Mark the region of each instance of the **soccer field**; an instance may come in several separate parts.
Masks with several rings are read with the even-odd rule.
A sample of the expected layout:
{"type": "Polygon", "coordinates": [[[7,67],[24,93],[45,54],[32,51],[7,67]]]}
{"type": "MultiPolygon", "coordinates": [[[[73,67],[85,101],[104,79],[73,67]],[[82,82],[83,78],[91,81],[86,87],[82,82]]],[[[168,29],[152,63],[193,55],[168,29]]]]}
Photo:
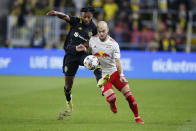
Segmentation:
{"type": "Polygon", "coordinates": [[[64,104],[64,98],[65,100],[63,89],[64,81],[64,77],[51,77],[7,76],[0,76],[0,130],[3,131],[122,131],[190,131],[196,131],[196,81],[174,80],[153,80],[129,79],[131,90],[138,104],[140,115],[146,124],[140,125],[135,123],[132,112],[129,109],[128,104],[120,93],[115,90],[117,97],[117,103],[118,113],[114,115],[109,109],[109,105],[101,95],[101,92],[96,87],[96,81],[92,78],[76,78],[75,81],[72,92],[73,96],[74,110],[72,116],[63,120],[57,120],[57,114],[61,111],[64,104]]]}

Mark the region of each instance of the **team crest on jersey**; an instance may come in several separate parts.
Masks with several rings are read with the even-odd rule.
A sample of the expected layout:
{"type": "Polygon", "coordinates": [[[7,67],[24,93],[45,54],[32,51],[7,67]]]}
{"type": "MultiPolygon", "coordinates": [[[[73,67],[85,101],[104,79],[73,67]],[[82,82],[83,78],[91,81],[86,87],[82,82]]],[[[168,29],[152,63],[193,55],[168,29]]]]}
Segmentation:
{"type": "Polygon", "coordinates": [[[88,35],[90,37],[94,34],[91,32],[89,32],[88,35]]]}
{"type": "Polygon", "coordinates": [[[109,57],[111,56],[103,51],[100,51],[96,53],[93,55],[99,58],[102,58],[109,57]]]}
{"type": "Polygon", "coordinates": [[[80,27],[77,29],[82,30],[82,27],[80,27]]]}

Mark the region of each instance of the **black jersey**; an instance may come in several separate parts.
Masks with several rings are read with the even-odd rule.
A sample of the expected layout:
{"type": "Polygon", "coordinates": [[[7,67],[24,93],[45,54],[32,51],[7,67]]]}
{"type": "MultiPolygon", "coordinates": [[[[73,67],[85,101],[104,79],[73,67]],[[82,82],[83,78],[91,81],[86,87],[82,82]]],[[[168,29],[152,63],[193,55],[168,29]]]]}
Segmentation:
{"type": "Polygon", "coordinates": [[[68,21],[71,27],[71,28],[68,35],[67,34],[67,38],[64,44],[64,48],[67,54],[74,55],[80,55],[85,52],[77,52],[76,50],[76,46],[85,42],[89,40],[91,36],[93,36],[97,34],[97,29],[94,23],[93,22],[92,20],[88,26],[87,26],[83,24],[82,19],[81,19],[77,17],[70,16],[70,21],[68,21]]]}

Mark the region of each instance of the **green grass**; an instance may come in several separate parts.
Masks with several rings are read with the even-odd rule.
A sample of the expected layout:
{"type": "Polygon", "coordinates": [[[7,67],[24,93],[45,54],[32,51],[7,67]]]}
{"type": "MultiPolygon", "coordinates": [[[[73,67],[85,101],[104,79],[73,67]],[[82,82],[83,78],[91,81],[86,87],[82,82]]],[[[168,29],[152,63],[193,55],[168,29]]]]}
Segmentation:
{"type": "Polygon", "coordinates": [[[127,103],[122,95],[116,90],[115,91],[117,95],[117,101],[118,113],[114,115],[109,109],[109,105],[101,95],[101,92],[95,87],[96,83],[94,78],[76,78],[74,84],[72,92],[73,96],[74,109],[73,116],[61,121],[57,120],[57,114],[61,111],[64,104],[64,99],[65,99],[63,91],[64,79],[63,77],[32,77],[10,76],[0,76],[0,130],[3,131],[55,131],[126,131],[139,131],[137,130],[146,131],[196,131],[196,81],[174,80],[153,80],[129,79],[131,90],[138,104],[140,115],[146,123],[143,126],[135,123],[132,112],[130,111],[127,103]]]}

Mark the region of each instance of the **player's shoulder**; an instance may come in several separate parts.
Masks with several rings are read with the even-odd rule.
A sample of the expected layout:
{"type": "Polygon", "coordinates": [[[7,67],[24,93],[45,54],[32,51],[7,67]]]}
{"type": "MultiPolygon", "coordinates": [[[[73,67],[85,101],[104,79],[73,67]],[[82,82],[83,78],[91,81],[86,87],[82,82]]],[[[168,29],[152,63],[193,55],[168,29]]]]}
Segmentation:
{"type": "Polygon", "coordinates": [[[79,19],[79,17],[70,15],[67,15],[72,19],[79,19]]]}
{"type": "Polygon", "coordinates": [[[118,45],[118,44],[113,38],[109,36],[109,37],[108,41],[112,44],[114,45],[118,45]]]}
{"type": "Polygon", "coordinates": [[[78,16],[73,16],[69,15],[70,19],[70,21],[68,21],[72,24],[82,23],[80,22],[82,22],[81,18],[77,17],[78,16]]]}
{"type": "Polygon", "coordinates": [[[98,35],[94,35],[93,37],[92,35],[89,41],[89,45],[92,45],[97,44],[99,38],[98,35]]]}
{"type": "Polygon", "coordinates": [[[99,38],[98,33],[97,35],[91,36],[90,40],[91,39],[94,40],[98,40],[99,38]]]}

